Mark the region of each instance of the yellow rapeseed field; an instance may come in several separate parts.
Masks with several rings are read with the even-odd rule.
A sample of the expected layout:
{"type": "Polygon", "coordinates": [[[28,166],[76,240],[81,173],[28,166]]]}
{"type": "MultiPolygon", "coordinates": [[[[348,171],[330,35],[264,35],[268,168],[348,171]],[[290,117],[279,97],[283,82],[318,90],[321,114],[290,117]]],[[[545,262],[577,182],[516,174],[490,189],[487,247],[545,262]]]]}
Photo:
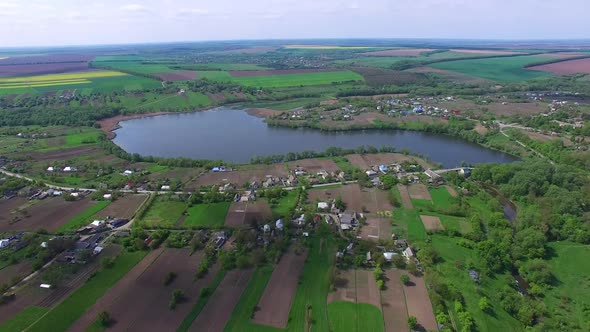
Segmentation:
{"type": "Polygon", "coordinates": [[[91,71],[87,72],[79,72],[67,73],[53,74],[34,76],[18,77],[4,78],[0,78],[0,83],[26,83],[30,85],[34,83],[41,82],[51,82],[56,83],[60,81],[65,82],[76,80],[85,80],[95,78],[112,77],[123,76],[127,76],[127,74],[121,72],[113,71],[91,71]]]}
{"type": "Polygon", "coordinates": [[[77,84],[87,84],[92,82],[88,80],[67,80],[65,81],[42,82],[20,83],[0,84],[0,89],[7,89],[26,88],[30,87],[30,88],[50,86],[68,85],[77,84]]]}

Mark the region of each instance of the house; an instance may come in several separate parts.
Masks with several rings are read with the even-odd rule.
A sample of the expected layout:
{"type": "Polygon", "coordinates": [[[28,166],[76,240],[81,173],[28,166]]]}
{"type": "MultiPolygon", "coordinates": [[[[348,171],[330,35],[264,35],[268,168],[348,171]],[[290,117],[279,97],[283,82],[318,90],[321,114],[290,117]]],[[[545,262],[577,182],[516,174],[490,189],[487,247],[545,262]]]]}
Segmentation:
{"type": "Polygon", "coordinates": [[[428,169],[424,172],[429,178],[429,182],[436,184],[443,182],[443,179],[441,175],[430,169],[428,169]]]}
{"type": "Polygon", "coordinates": [[[380,172],[384,174],[386,174],[389,170],[387,166],[385,165],[379,165],[379,167],[378,167],[380,172]]]}
{"type": "Polygon", "coordinates": [[[269,224],[265,224],[263,227],[263,231],[266,233],[270,232],[271,230],[271,228],[269,224]]]}
{"type": "Polygon", "coordinates": [[[409,247],[407,247],[402,253],[402,254],[406,259],[407,260],[411,260],[414,256],[414,254],[411,248],[409,247]]]}
{"type": "Polygon", "coordinates": [[[371,182],[374,187],[378,187],[382,185],[382,184],[381,180],[377,177],[376,177],[372,179],[371,178],[371,182]]]}
{"type": "Polygon", "coordinates": [[[77,170],[77,168],[73,167],[67,166],[63,168],[63,172],[76,172],[77,170]]]}
{"type": "Polygon", "coordinates": [[[123,175],[124,175],[128,176],[133,174],[133,171],[129,170],[125,170],[123,173],[123,175]]]}
{"type": "Polygon", "coordinates": [[[317,176],[322,177],[324,179],[326,179],[329,175],[329,173],[325,170],[320,170],[317,174],[317,176]]]}
{"type": "Polygon", "coordinates": [[[81,195],[77,192],[72,192],[74,193],[70,193],[70,196],[76,198],[77,198],[81,195]]]}
{"type": "Polygon", "coordinates": [[[161,188],[161,190],[166,191],[170,190],[172,188],[168,185],[162,185],[161,188]]]}
{"type": "Polygon", "coordinates": [[[103,199],[107,200],[111,200],[112,198],[112,194],[104,194],[103,197],[103,199]]]}
{"type": "Polygon", "coordinates": [[[462,168],[459,170],[459,174],[466,178],[470,176],[471,174],[471,170],[468,168],[462,168]]]}
{"type": "Polygon", "coordinates": [[[96,228],[102,227],[107,223],[103,220],[94,220],[90,225],[91,227],[96,228]]]}
{"type": "Polygon", "coordinates": [[[351,253],[354,246],[354,243],[351,242],[351,244],[350,242],[346,248],[346,251],[350,253],[351,253]]]}
{"type": "Polygon", "coordinates": [[[276,229],[280,231],[283,231],[284,227],[284,223],[283,223],[282,219],[278,219],[275,223],[276,229]]]}
{"type": "Polygon", "coordinates": [[[228,169],[224,166],[220,166],[216,167],[213,167],[212,170],[214,172],[226,172],[227,170],[228,169]]]}
{"type": "Polygon", "coordinates": [[[329,208],[329,204],[325,202],[318,202],[317,209],[320,210],[328,210],[329,208]]]}
{"type": "Polygon", "coordinates": [[[394,241],[395,246],[399,248],[404,248],[408,247],[408,244],[406,240],[404,239],[399,239],[394,241]]]}
{"type": "Polygon", "coordinates": [[[0,249],[3,249],[8,247],[10,242],[10,240],[8,239],[0,239],[0,249]]]}
{"type": "Polygon", "coordinates": [[[358,223],[356,214],[357,213],[348,211],[343,213],[340,216],[340,223],[341,227],[343,230],[347,230],[351,228],[357,224],[358,223]]]}
{"type": "Polygon", "coordinates": [[[397,253],[393,252],[384,252],[383,254],[384,258],[387,262],[391,262],[394,256],[398,255],[397,253]]]}
{"type": "Polygon", "coordinates": [[[366,262],[371,262],[372,260],[372,256],[370,251],[369,250],[366,254],[366,262]]]}
{"type": "Polygon", "coordinates": [[[97,255],[101,253],[102,252],[104,248],[102,247],[98,246],[94,248],[93,251],[93,255],[97,255]]]}
{"type": "Polygon", "coordinates": [[[48,167],[46,171],[49,172],[54,172],[54,167],[50,166],[51,167],[48,167]]]}
{"type": "Polygon", "coordinates": [[[376,171],[372,170],[367,170],[366,172],[367,176],[372,177],[376,176],[379,174],[376,171]]]}

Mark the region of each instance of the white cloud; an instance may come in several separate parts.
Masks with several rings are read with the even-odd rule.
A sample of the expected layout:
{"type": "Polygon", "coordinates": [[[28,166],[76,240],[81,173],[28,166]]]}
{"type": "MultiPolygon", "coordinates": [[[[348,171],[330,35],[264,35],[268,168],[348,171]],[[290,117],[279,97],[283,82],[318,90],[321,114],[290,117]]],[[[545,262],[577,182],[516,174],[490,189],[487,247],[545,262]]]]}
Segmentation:
{"type": "Polygon", "coordinates": [[[137,12],[146,12],[150,10],[146,7],[140,4],[128,4],[120,7],[122,11],[137,12]]]}

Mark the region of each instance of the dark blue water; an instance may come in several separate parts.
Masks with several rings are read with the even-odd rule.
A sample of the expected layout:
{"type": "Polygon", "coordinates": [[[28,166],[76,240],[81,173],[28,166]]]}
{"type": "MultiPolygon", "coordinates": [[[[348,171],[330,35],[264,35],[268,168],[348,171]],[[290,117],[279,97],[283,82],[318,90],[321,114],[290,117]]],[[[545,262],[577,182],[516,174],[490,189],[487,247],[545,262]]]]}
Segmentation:
{"type": "Polygon", "coordinates": [[[503,153],[487,149],[476,144],[443,135],[399,130],[367,130],[359,131],[327,132],[311,129],[299,129],[268,127],[261,118],[248,115],[245,111],[221,107],[206,111],[191,113],[166,115],[129,120],[120,123],[121,128],[117,130],[114,142],[128,152],[161,157],[187,157],[197,159],[225,160],[229,162],[246,163],[254,156],[264,156],[309,150],[322,151],[329,147],[354,148],[362,145],[379,147],[386,146],[394,146],[398,151],[405,148],[415,153],[429,157],[434,162],[442,163],[445,168],[458,166],[464,161],[471,164],[495,162],[502,163],[514,161],[516,158],[503,153]]]}

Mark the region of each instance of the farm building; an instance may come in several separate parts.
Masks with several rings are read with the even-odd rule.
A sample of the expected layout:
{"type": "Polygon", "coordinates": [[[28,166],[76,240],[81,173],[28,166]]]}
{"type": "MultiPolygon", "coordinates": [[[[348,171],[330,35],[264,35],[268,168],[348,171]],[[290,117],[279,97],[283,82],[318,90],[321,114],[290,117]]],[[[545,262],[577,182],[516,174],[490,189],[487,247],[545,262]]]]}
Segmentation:
{"type": "Polygon", "coordinates": [[[430,169],[428,169],[424,172],[429,178],[429,182],[436,184],[443,182],[443,179],[441,175],[430,169]]]}
{"type": "Polygon", "coordinates": [[[329,209],[329,204],[325,202],[318,202],[317,208],[319,209],[317,210],[325,210],[329,209]]]}
{"type": "Polygon", "coordinates": [[[408,260],[412,259],[414,257],[414,253],[410,247],[407,247],[402,253],[403,256],[408,260]]]}
{"type": "Polygon", "coordinates": [[[389,171],[388,167],[385,165],[379,165],[379,171],[385,174],[386,173],[389,171]]]}

